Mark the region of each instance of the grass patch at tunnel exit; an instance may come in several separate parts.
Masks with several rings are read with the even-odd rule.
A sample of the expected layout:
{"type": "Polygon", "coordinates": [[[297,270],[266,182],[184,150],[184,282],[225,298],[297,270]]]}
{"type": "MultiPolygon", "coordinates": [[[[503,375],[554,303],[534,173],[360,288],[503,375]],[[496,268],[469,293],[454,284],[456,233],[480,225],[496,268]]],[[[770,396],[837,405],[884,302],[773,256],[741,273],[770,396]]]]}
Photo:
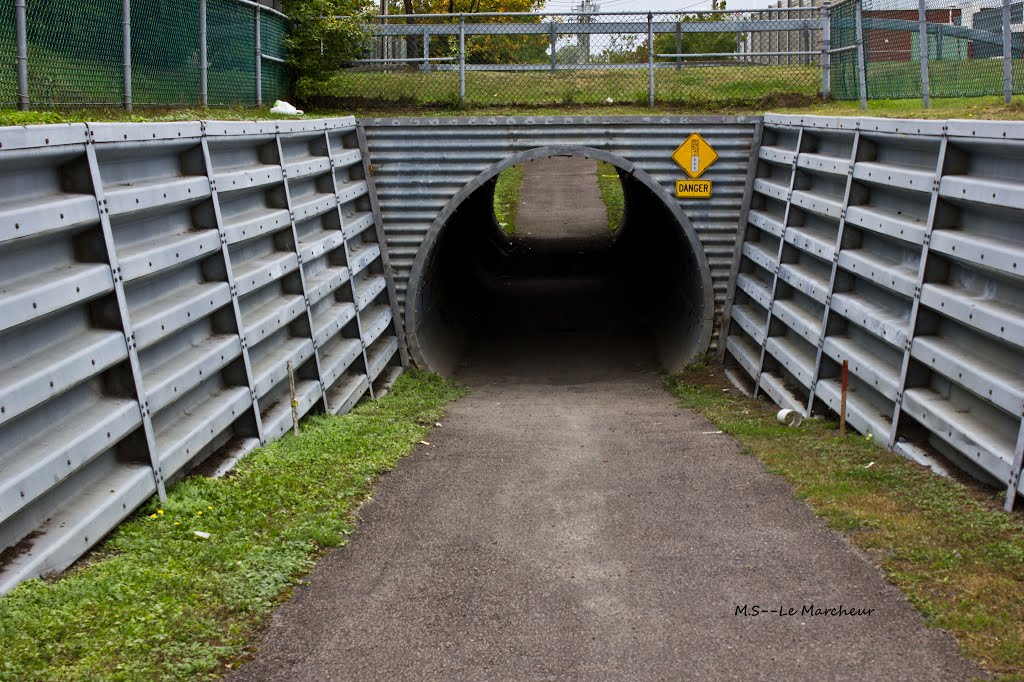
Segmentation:
{"type": "Polygon", "coordinates": [[[494,192],[493,207],[495,217],[500,227],[508,236],[515,235],[521,199],[521,190],[525,171],[520,163],[501,172],[497,178],[494,192]]]}
{"type": "Polygon", "coordinates": [[[1019,512],[1010,516],[1001,511],[1002,494],[938,475],[874,444],[854,431],[841,440],[836,423],[821,419],[807,420],[798,429],[781,426],[774,419],[777,408],[765,400],[755,400],[738,393],[723,376],[721,366],[697,365],[667,380],[668,388],[686,407],[693,408],[738,441],[770,470],[786,479],[797,493],[833,528],[844,533],[854,545],[864,551],[921,612],[930,626],[946,629],[955,635],[963,653],[1003,680],[1024,680],[1024,520],[1019,512]]]}
{"type": "Polygon", "coordinates": [[[300,436],[287,436],[248,455],[231,476],[217,480],[193,475],[170,488],[165,506],[153,500],[114,531],[92,555],[57,580],[29,580],[0,600],[0,680],[195,680],[229,670],[232,661],[250,652],[258,626],[325,549],[343,545],[354,524],[353,510],[370,494],[375,476],[394,467],[444,414],[446,404],[465,393],[459,386],[433,375],[409,372],[400,377],[389,394],[375,402],[365,402],[347,416],[314,416],[304,421],[300,436]],[[196,535],[195,531],[211,534],[207,540],[196,535]]]}
{"type": "Polygon", "coordinates": [[[622,185],[616,167],[606,162],[602,161],[597,164],[598,185],[601,197],[606,208],[608,232],[614,234],[620,226],[624,213],[624,195],[622,185]]]}

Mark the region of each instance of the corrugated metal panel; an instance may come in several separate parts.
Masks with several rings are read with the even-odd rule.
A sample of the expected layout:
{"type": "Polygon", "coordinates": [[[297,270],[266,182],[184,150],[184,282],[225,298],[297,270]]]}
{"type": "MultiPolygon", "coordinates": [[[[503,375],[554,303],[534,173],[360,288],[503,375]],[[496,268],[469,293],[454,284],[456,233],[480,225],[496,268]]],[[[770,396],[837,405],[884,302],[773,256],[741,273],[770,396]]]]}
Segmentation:
{"type": "Polygon", "coordinates": [[[354,118],[295,122],[214,122],[66,125],[0,129],[0,385],[0,548],[15,547],[0,570],[0,594],[24,579],[65,568],[169,479],[224,445],[235,457],[280,436],[292,426],[286,364],[295,364],[300,415],[316,409],[346,412],[361,395],[382,387],[401,370],[400,329],[392,314],[396,299],[375,210],[374,190],[354,118]]]}
{"type": "Polygon", "coordinates": [[[759,117],[518,117],[364,119],[359,122],[365,127],[400,301],[403,305],[410,271],[423,237],[452,196],[487,169],[516,153],[545,146],[570,145],[594,148],[615,154],[637,164],[663,187],[668,197],[674,197],[674,182],[685,177],[670,155],[692,132],[699,132],[718,152],[719,159],[701,178],[713,181],[714,192],[711,200],[676,200],[689,217],[704,246],[714,282],[717,313],[724,305],[755,131],[759,117]]]}
{"type": "Polygon", "coordinates": [[[928,445],[969,470],[980,469],[1008,487],[1007,508],[1022,489],[1020,477],[1024,445],[1024,249],[1024,124],[1012,122],[942,121],[766,116],[745,240],[739,255],[725,352],[775,403],[807,413],[815,408],[839,411],[841,362],[849,362],[848,421],[854,427],[910,457],[923,459],[915,443],[928,445]]]}

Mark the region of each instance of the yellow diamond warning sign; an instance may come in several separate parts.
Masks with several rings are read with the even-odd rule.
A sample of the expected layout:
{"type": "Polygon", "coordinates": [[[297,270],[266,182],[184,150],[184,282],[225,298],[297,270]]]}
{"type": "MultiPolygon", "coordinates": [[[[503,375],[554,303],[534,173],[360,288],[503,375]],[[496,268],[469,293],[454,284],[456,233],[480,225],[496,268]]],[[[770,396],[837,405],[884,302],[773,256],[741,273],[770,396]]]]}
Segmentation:
{"type": "Polygon", "coordinates": [[[693,179],[697,179],[718,159],[718,155],[712,147],[697,133],[693,133],[676,149],[672,155],[673,160],[693,179]]]}
{"type": "Polygon", "coordinates": [[[712,185],[711,181],[703,180],[677,180],[675,184],[675,194],[677,198],[711,198],[712,185]]]}

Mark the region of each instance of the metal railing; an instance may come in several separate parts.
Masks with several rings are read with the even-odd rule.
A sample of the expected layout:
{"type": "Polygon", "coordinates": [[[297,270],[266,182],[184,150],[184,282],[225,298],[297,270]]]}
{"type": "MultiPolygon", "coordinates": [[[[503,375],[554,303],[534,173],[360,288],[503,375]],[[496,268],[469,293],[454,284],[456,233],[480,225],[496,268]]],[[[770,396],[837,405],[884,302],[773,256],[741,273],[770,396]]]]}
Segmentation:
{"type": "Polygon", "coordinates": [[[36,104],[121,106],[130,112],[134,105],[221,104],[262,104],[266,97],[284,96],[288,81],[284,63],[284,41],[288,17],[272,7],[250,0],[198,0],[198,8],[181,0],[100,0],[88,3],[75,3],[68,0],[0,0],[0,54],[9,53],[11,64],[16,64],[16,79],[0,74],[0,105],[16,103],[23,111],[36,104]]]}
{"type": "Polygon", "coordinates": [[[596,104],[604,102],[642,102],[739,99],[791,94],[812,98],[829,96],[829,64],[827,46],[830,13],[826,7],[785,7],[760,10],[708,10],[678,13],[624,12],[423,14],[381,16],[364,27],[374,37],[362,58],[348,61],[331,82],[332,94],[342,100],[347,98],[378,101],[412,99],[418,103],[499,104],[596,104]]]}

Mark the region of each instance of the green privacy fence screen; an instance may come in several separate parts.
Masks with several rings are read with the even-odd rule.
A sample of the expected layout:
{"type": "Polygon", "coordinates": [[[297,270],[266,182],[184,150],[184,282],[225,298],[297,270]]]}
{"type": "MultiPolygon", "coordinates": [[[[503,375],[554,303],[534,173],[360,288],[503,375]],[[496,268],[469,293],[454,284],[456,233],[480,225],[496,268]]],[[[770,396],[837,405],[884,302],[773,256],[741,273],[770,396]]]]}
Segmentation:
{"type": "Polygon", "coordinates": [[[860,95],[858,64],[863,59],[866,99],[968,97],[1024,93],[1024,2],[1017,0],[846,0],[831,7],[832,97],[836,99],[858,99],[860,95]]]}
{"type": "Polygon", "coordinates": [[[244,0],[31,0],[0,0],[0,107],[130,106],[259,104],[288,96],[289,80],[284,61],[287,17],[273,8],[244,0]]]}

